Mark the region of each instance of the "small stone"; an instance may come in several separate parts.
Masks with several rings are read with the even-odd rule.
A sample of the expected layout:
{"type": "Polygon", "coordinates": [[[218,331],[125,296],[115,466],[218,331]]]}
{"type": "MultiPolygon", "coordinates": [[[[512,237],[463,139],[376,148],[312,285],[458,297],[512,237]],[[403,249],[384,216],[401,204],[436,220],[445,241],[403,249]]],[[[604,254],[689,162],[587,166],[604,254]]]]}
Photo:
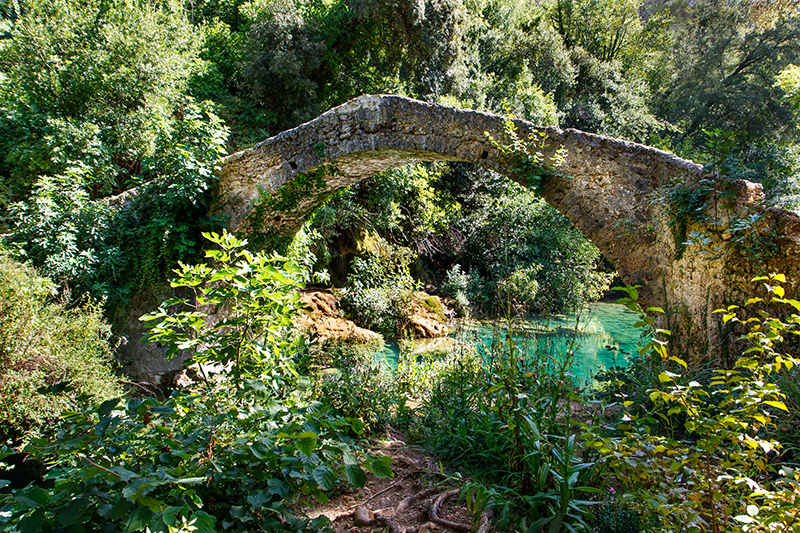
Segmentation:
{"type": "Polygon", "coordinates": [[[363,527],[371,525],[374,519],[374,513],[362,505],[362,506],[357,507],[353,514],[354,524],[357,526],[363,527]]]}

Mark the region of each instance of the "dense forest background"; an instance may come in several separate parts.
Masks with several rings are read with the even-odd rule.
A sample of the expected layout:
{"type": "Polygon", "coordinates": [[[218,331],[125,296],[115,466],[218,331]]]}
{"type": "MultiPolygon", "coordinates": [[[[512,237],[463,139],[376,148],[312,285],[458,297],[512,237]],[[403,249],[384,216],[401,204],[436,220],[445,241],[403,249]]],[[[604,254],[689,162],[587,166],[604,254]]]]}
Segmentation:
{"type": "MultiPolygon", "coordinates": [[[[224,224],[207,216],[215,159],[294,126],[362,93],[396,93],[436,102],[510,114],[544,125],[555,124],[647,143],[709,165],[729,176],[763,182],[772,203],[787,208],[800,207],[800,158],[797,129],[799,32],[792,2],[611,0],[371,2],[349,1],[65,2],[4,1],[0,40],[0,219],[9,249],[77,296],[85,292],[106,299],[110,310],[164,280],[177,261],[198,256],[201,232],[224,224]],[[134,207],[119,211],[105,199],[135,188],[134,207]]],[[[500,284],[514,275],[518,286],[536,287],[535,309],[564,310],[598,294],[613,267],[561,216],[508,181],[462,165],[431,165],[378,175],[331,200],[309,224],[305,245],[340,285],[345,284],[353,257],[374,255],[376,238],[382,255],[405,256],[417,279],[442,287],[450,272],[450,295],[468,297],[475,309],[492,313],[500,284]],[[488,244],[498,231],[506,238],[488,244]]]]}
{"type": "MultiPolygon", "coordinates": [[[[760,278],[760,311],[746,316],[731,307],[721,316],[750,348],[726,361],[694,361],[669,352],[663,332],[650,331],[627,369],[611,369],[594,389],[583,392],[569,377],[572,352],[524,356],[510,334],[483,353],[464,350],[435,359],[405,358],[391,372],[349,346],[322,353],[292,326],[300,286],[334,284],[341,309],[354,321],[389,336],[402,334],[410,299],[421,288],[448,298],[458,313],[493,317],[564,312],[604,295],[615,269],[571,223],[528,189],[466,164],[420,164],[381,173],[330,197],[291,242],[266,242],[260,251],[224,231],[225,221],[210,214],[217,159],[295,126],[362,93],[389,93],[520,117],[541,125],[560,125],[648,144],[704,164],[711,171],[763,183],[769,205],[800,211],[800,10],[795,0],[197,0],[0,0],[0,530],[29,533],[56,531],[307,531],[325,528],[324,518],[310,520],[290,504],[302,498],[323,502],[339,488],[393,475],[387,458],[371,454],[363,439],[387,422],[471,473],[464,494],[472,510],[495,509],[497,529],[527,531],[766,531],[796,528],[800,503],[799,370],[784,340],[798,332],[800,301],[785,298],[781,274],[760,278]],[[227,379],[215,380],[201,366],[191,388],[163,391],[114,375],[114,353],[126,341],[119,328],[146,308],[151,340],[172,354],[227,368],[227,379]],[[35,466],[24,483],[3,477],[22,464],[35,466]],[[207,307],[225,309],[224,319],[208,321],[207,307]]],[[[626,306],[639,312],[636,288],[627,288],[626,306]]]]}

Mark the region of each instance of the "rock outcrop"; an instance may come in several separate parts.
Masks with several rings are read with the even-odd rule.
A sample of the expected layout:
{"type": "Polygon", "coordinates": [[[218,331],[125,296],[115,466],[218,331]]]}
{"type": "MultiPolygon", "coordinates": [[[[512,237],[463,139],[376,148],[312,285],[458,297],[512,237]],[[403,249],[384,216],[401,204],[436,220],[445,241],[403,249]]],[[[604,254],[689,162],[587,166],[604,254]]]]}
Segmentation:
{"type": "Polygon", "coordinates": [[[445,311],[445,309],[439,297],[429,295],[423,292],[419,292],[414,295],[411,306],[411,311],[408,319],[409,323],[406,329],[407,336],[414,338],[428,339],[446,336],[449,332],[447,324],[448,320],[445,311]]]}
{"type": "Polygon", "coordinates": [[[338,310],[335,297],[331,291],[321,290],[303,290],[300,295],[306,311],[301,313],[296,321],[298,326],[307,331],[322,345],[329,343],[362,344],[383,344],[382,335],[367,329],[359,327],[351,321],[344,318],[338,310]]]}

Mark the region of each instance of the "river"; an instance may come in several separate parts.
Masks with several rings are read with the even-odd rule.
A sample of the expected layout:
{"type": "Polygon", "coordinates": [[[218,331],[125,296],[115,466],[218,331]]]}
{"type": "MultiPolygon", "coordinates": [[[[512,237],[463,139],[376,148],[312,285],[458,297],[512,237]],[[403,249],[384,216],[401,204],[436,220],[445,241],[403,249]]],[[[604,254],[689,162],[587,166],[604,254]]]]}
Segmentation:
{"type": "MultiPolygon", "coordinates": [[[[602,301],[593,303],[578,316],[574,314],[552,316],[548,318],[531,318],[516,324],[512,330],[517,346],[529,354],[549,355],[562,360],[566,352],[572,348],[572,373],[576,382],[589,385],[595,372],[615,366],[627,366],[626,355],[634,352],[641,341],[642,329],[633,327],[640,317],[620,304],[602,301]]],[[[463,343],[469,343],[485,358],[497,351],[492,348],[498,339],[504,339],[506,330],[500,323],[469,321],[460,324],[450,336],[451,341],[440,339],[409,342],[387,341],[383,350],[375,354],[394,368],[402,349],[419,355],[425,352],[441,353],[463,343]]]]}

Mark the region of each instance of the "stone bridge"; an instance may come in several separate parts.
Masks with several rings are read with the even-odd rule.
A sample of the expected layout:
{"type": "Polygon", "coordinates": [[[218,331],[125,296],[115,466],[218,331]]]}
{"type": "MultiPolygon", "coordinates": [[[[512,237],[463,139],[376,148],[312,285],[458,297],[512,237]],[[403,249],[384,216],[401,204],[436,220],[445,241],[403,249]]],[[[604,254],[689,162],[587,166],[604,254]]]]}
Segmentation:
{"type": "MultiPolygon", "coordinates": [[[[556,175],[547,179],[539,189],[547,202],[569,218],[615,265],[621,278],[630,285],[640,285],[641,304],[662,307],[666,312],[660,324],[673,331],[673,346],[699,357],[725,354],[733,338],[711,311],[741,299],[752,290],[751,277],[766,272],[781,272],[800,280],[800,218],[789,212],[759,206],[760,185],[707,175],[702,166],[658,149],[571,129],[539,128],[524,120],[513,120],[521,137],[542,133],[546,159],[563,147],[567,154],[556,175]],[[686,247],[683,242],[693,231],[704,236],[686,247]],[[675,214],[698,205],[701,212],[682,217],[675,214]]],[[[366,95],[330,110],[314,120],[221,160],[216,212],[227,217],[229,229],[244,233],[291,234],[332,193],[383,170],[421,161],[466,161],[522,181],[507,157],[490,142],[485,132],[504,142],[504,116],[431,104],[398,96],[366,95]]]]}

